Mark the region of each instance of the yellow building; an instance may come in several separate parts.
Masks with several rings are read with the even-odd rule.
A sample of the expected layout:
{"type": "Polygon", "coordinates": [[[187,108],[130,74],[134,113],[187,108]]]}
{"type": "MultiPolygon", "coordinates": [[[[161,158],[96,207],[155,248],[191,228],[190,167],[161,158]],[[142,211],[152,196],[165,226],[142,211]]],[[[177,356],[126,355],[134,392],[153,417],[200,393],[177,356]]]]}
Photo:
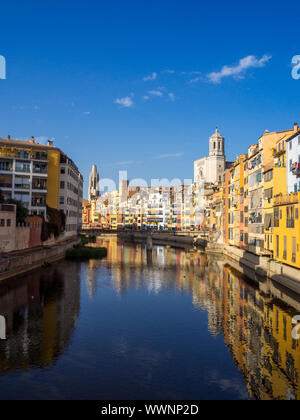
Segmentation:
{"type": "Polygon", "coordinates": [[[297,268],[300,269],[300,223],[299,219],[300,207],[300,192],[288,195],[280,195],[274,198],[274,229],[275,253],[274,258],[279,261],[297,268]]]}
{"type": "Polygon", "coordinates": [[[281,262],[295,267],[300,268],[300,225],[299,221],[300,201],[300,193],[287,195],[287,169],[286,142],[298,131],[298,127],[295,125],[295,130],[277,141],[276,145],[273,149],[274,166],[273,171],[274,171],[273,204],[273,216],[274,220],[273,237],[273,245],[274,259],[281,262]]]}

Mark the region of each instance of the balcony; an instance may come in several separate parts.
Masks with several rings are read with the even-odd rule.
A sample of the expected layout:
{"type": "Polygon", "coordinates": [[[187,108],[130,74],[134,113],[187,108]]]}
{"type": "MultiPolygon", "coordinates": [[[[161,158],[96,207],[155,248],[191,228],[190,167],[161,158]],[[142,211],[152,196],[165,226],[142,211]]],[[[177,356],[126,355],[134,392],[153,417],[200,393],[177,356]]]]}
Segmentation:
{"type": "Polygon", "coordinates": [[[30,190],[30,184],[24,183],[18,184],[20,183],[15,183],[15,189],[21,190],[19,189],[26,190],[30,190]]]}
{"type": "Polygon", "coordinates": [[[293,164],[291,170],[291,172],[294,174],[292,175],[300,176],[300,163],[298,162],[297,162],[293,164]]]}
{"type": "Polygon", "coordinates": [[[45,179],[33,179],[32,184],[32,189],[35,190],[40,190],[38,191],[44,190],[42,191],[47,190],[47,183],[45,179]]]}
{"type": "Polygon", "coordinates": [[[284,150],[280,149],[272,149],[272,154],[274,158],[278,158],[279,157],[285,153],[285,150],[283,149],[284,150]]]}
{"type": "Polygon", "coordinates": [[[288,195],[284,195],[276,196],[274,199],[274,205],[291,204],[297,204],[300,199],[300,192],[298,193],[296,193],[288,195]]]}
{"type": "Polygon", "coordinates": [[[31,206],[34,207],[45,207],[46,205],[46,200],[44,197],[43,199],[39,198],[32,198],[31,206]]]}
{"type": "Polygon", "coordinates": [[[11,183],[7,183],[3,182],[5,183],[0,182],[0,188],[10,189],[12,188],[12,184],[11,183]]]}
{"type": "Polygon", "coordinates": [[[20,173],[30,173],[30,167],[29,165],[23,166],[16,165],[15,170],[15,172],[20,173]]]}
{"type": "Polygon", "coordinates": [[[31,156],[32,160],[48,161],[48,157],[47,153],[37,152],[38,153],[33,153],[31,156]]]}
{"type": "Polygon", "coordinates": [[[47,166],[43,165],[34,165],[33,168],[33,173],[47,175],[47,166]]]}

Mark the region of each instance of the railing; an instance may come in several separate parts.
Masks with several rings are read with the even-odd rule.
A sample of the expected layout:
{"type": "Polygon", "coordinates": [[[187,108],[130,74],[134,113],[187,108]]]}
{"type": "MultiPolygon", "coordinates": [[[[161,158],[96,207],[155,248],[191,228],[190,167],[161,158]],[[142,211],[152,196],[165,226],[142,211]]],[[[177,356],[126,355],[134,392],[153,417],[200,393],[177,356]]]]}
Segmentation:
{"type": "Polygon", "coordinates": [[[0,183],[0,188],[12,188],[12,184],[6,183],[0,183]]]}
{"type": "Polygon", "coordinates": [[[46,205],[46,201],[38,201],[32,200],[31,206],[34,207],[45,207],[46,205]]]}
{"type": "Polygon", "coordinates": [[[30,185],[28,184],[15,184],[15,188],[18,189],[24,189],[28,190],[30,189],[30,185]]]}
{"type": "Polygon", "coordinates": [[[33,184],[32,187],[33,190],[47,190],[47,185],[45,184],[46,185],[40,184],[33,184]]]}
{"type": "Polygon", "coordinates": [[[289,204],[297,204],[300,198],[300,193],[296,193],[294,194],[274,197],[274,205],[289,204]]]}
{"type": "Polygon", "coordinates": [[[47,169],[43,169],[35,167],[33,169],[33,173],[43,174],[47,174],[47,169]]]}
{"type": "Polygon", "coordinates": [[[28,168],[16,167],[15,170],[15,172],[22,173],[30,173],[30,168],[28,168]]]}
{"type": "Polygon", "coordinates": [[[279,150],[273,149],[272,151],[273,157],[279,157],[286,152],[284,151],[286,150],[279,150]]]}

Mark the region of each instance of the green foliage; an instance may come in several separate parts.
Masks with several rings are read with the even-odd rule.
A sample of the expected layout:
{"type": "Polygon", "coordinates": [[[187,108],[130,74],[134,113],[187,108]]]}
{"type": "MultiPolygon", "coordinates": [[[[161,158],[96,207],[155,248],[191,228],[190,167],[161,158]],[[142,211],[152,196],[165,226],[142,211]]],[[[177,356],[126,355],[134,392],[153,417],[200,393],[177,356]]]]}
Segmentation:
{"type": "Polygon", "coordinates": [[[48,240],[51,236],[53,234],[55,238],[58,238],[60,234],[64,232],[65,231],[66,219],[65,213],[61,210],[54,209],[47,206],[47,221],[44,221],[42,228],[41,240],[44,242],[44,241],[48,240]]]}
{"type": "Polygon", "coordinates": [[[71,260],[84,260],[95,259],[99,259],[103,258],[107,256],[107,249],[105,248],[93,248],[81,246],[77,246],[72,249],[67,251],[66,255],[66,259],[71,260]]]}

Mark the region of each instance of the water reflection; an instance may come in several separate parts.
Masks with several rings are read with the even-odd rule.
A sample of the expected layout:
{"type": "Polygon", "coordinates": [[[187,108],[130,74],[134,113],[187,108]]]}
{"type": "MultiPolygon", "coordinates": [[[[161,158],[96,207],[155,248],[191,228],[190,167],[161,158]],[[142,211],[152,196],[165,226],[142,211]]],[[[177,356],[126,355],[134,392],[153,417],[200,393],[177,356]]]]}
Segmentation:
{"type": "Polygon", "coordinates": [[[271,281],[256,283],[249,281],[227,262],[196,252],[155,246],[151,255],[142,245],[127,245],[112,239],[97,243],[108,248],[108,259],[86,263],[62,262],[47,269],[33,272],[20,279],[13,279],[0,284],[0,313],[5,319],[7,340],[0,340],[0,394],[1,398],[156,399],[247,398],[264,399],[299,399],[300,350],[298,341],[292,339],[292,317],[300,312],[299,297],[271,281]]]}
{"type": "Polygon", "coordinates": [[[33,272],[21,279],[12,279],[0,284],[0,310],[6,324],[6,340],[0,340],[0,373],[18,369],[26,369],[30,367],[48,367],[53,365],[68,344],[76,323],[80,307],[80,279],[77,267],[68,267],[68,274],[63,273],[62,268],[51,267],[46,270],[40,270],[33,272]]]}
{"type": "MultiPolygon", "coordinates": [[[[113,280],[115,289],[121,294],[133,287],[146,287],[149,292],[159,293],[162,289],[175,288],[179,292],[183,291],[191,293],[195,307],[208,311],[208,328],[211,335],[216,336],[222,334],[236,365],[242,372],[250,397],[260,399],[300,399],[299,377],[300,373],[300,342],[292,339],[292,319],[300,310],[300,300],[298,296],[272,281],[266,281],[258,285],[243,277],[240,272],[231,267],[228,263],[195,251],[185,251],[171,248],[157,247],[153,250],[151,265],[146,250],[140,245],[122,246],[115,240],[99,242],[108,247],[107,267],[114,270],[113,280]],[[163,276],[157,274],[163,269],[163,276]]],[[[221,382],[222,386],[226,388],[226,381],[221,382]]],[[[218,381],[215,377],[211,381],[218,381]]]]}

